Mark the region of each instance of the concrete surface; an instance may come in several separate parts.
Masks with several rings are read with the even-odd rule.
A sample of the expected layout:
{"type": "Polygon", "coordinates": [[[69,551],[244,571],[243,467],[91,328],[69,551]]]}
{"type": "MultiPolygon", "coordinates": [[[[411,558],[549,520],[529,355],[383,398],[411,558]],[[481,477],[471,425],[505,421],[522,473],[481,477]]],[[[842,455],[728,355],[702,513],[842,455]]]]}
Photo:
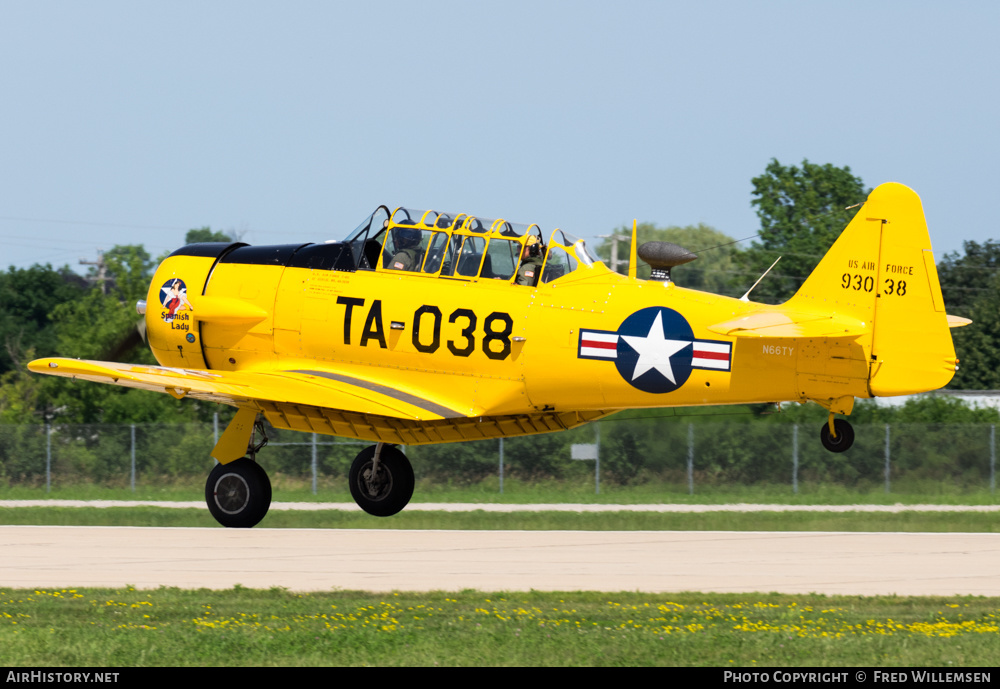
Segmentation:
{"type": "Polygon", "coordinates": [[[229,588],[237,584],[253,588],[277,586],[300,591],[341,589],[418,591],[476,589],[486,591],[546,590],[760,592],[847,594],[949,595],[962,594],[1000,596],[1000,534],[948,533],[473,531],[170,528],[124,527],[0,526],[0,587],[139,587],[229,588]]]}

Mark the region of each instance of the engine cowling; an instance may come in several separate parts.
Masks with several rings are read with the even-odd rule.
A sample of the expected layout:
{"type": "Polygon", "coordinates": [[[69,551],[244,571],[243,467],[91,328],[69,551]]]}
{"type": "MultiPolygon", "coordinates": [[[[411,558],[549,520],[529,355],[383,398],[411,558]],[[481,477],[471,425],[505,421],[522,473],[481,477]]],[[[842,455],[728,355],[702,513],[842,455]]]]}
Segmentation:
{"type": "Polygon", "coordinates": [[[240,244],[204,243],[185,246],[167,257],[156,269],[147,294],[145,319],[148,342],[155,357],[164,366],[203,369],[207,367],[202,346],[199,302],[211,272],[220,257],[240,244]]]}

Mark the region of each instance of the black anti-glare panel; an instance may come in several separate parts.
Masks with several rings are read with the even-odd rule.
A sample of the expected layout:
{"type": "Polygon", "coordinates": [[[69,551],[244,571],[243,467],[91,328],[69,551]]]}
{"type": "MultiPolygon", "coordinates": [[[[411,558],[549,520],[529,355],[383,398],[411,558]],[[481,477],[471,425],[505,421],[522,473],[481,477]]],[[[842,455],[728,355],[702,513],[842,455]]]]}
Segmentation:
{"type": "Polygon", "coordinates": [[[322,270],[354,271],[355,267],[350,244],[337,242],[335,243],[311,244],[303,247],[296,251],[286,265],[290,268],[304,268],[322,270]]]}
{"type": "Polygon", "coordinates": [[[216,258],[232,246],[235,250],[248,245],[244,243],[210,242],[204,243],[196,243],[187,245],[176,250],[169,256],[191,256],[216,258]]]}
{"type": "Polygon", "coordinates": [[[290,244],[286,245],[258,246],[244,246],[228,253],[221,259],[219,263],[233,263],[263,265],[286,265],[297,250],[308,245],[304,244],[290,244]]]}

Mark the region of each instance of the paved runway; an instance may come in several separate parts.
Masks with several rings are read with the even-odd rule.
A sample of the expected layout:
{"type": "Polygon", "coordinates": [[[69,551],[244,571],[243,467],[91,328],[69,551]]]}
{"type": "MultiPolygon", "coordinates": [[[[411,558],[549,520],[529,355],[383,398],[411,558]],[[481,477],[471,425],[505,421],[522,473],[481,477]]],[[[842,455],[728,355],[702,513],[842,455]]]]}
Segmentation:
{"type": "Polygon", "coordinates": [[[229,588],[237,584],[253,588],[277,586],[300,591],[350,589],[377,591],[458,591],[575,590],[669,592],[685,591],[929,595],[966,594],[1000,596],[1000,534],[769,532],[453,531],[278,529],[231,530],[211,528],[0,526],[0,587],[36,588],[158,586],[229,588]]]}

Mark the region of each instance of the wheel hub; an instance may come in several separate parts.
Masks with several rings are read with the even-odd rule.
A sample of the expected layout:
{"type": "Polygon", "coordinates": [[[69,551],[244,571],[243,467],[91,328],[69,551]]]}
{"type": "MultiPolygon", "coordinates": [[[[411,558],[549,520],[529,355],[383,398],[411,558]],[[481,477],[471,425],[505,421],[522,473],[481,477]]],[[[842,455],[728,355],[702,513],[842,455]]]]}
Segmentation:
{"type": "Polygon", "coordinates": [[[391,473],[386,469],[384,465],[379,466],[377,472],[373,470],[373,463],[368,463],[361,473],[359,484],[361,489],[366,493],[368,498],[372,500],[381,500],[391,493],[393,483],[391,473]]]}
{"type": "Polygon", "coordinates": [[[227,514],[238,514],[245,509],[250,499],[250,489],[245,479],[240,475],[233,473],[227,473],[220,477],[215,486],[215,500],[220,510],[227,514]]]}

